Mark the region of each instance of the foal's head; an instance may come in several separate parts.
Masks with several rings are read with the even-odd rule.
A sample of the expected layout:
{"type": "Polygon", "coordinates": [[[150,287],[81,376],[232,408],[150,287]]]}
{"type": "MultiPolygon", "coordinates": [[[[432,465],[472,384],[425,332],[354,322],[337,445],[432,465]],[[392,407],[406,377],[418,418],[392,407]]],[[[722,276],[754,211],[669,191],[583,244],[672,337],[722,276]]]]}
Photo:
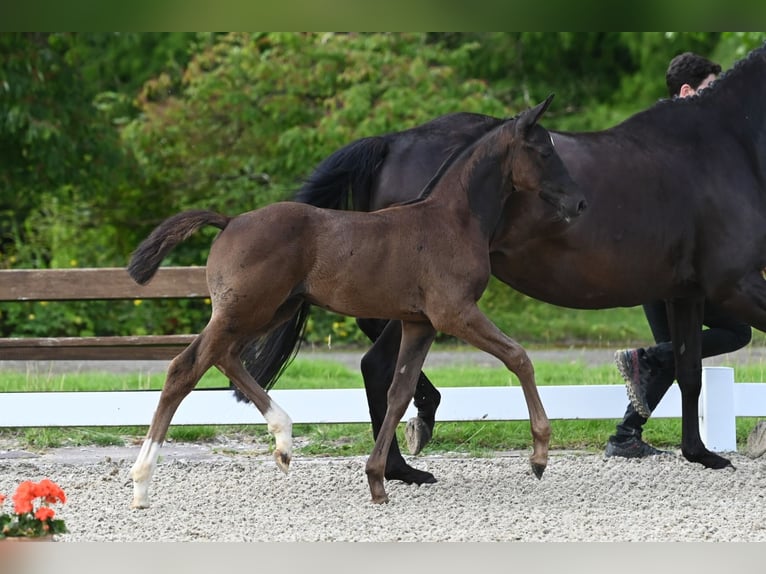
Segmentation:
{"type": "Polygon", "coordinates": [[[547,99],[538,105],[522,113],[509,123],[510,149],[504,167],[506,175],[509,171],[514,190],[529,193],[537,193],[541,199],[555,207],[560,218],[566,221],[578,216],[586,209],[587,203],[578,185],[574,182],[555,149],[550,133],[537,123],[553,98],[553,93],[547,99]]]}

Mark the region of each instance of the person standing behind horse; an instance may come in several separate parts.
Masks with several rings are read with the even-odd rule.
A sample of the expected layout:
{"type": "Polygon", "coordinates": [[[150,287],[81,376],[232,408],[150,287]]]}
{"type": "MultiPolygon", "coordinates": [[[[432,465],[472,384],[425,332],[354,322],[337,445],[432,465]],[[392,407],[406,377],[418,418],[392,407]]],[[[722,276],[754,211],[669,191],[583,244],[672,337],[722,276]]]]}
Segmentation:
{"type": "MultiPolygon", "coordinates": [[[[616,427],[616,432],[608,440],[605,450],[605,457],[637,458],[666,453],[641,440],[643,426],[675,379],[675,370],[673,350],[664,300],[643,305],[644,311],[656,344],[645,348],[619,350],[615,354],[615,362],[626,383],[630,400],[623,419],[616,427]]],[[[751,327],[724,312],[720,307],[706,300],[704,310],[703,325],[708,328],[702,330],[702,358],[714,356],[735,351],[747,345],[751,339],[751,327]]],[[[695,53],[687,52],[672,58],[666,73],[666,80],[669,96],[682,98],[692,96],[712,82],[721,71],[721,66],[695,53]]]]}

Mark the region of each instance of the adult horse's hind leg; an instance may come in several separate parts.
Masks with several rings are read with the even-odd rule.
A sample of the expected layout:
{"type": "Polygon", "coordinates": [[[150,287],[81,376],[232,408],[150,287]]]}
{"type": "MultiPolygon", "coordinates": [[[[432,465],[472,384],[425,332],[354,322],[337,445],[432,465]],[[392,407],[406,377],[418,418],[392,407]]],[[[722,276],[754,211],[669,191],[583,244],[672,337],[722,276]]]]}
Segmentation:
{"type": "Polygon", "coordinates": [[[402,322],[402,339],[395,372],[388,394],[387,410],[373,449],[366,465],[366,470],[373,503],[389,502],[384,486],[384,476],[387,456],[398,424],[401,420],[413,395],[418,376],[430,346],[434,339],[436,331],[429,323],[402,322]]]}
{"type": "MultiPolygon", "coordinates": [[[[394,376],[397,356],[399,352],[401,340],[401,327],[399,321],[389,321],[376,339],[372,347],[362,358],[361,366],[374,437],[377,438],[387,410],[387,395],[394,376]]],[[[386,480],[399,480],[408,484],[416,484],[433,483],[437,480],[431,473],[419,470],[407,464],[399,449],[398,441],[394,435],[387,455],[385,474],[386,480]]]]}
{"type": "Polygon", "coordinates": [[[701,335],[704,299],[676,299],[667,304],[669,325],[675,354],[676,376],[682,394],[682,453],[687,460],[700,463],[709,468],[719,469],[732,466],[729,460],[708,450],[702,441],[699,430],[699,398],[701,391],[702,366],[701,361],[701,335]]]}
{"type": "MultiPolygon", "coordinates": [[[[368,399],[371,395],[371,389],[378,387],[387,388],[392,379],[395,358],[398,353],[401,336],[399,322],[375,319],[357,319],[357,324],[373,344],[363,358],[362,367],[365,386],[368,390],[368,399]]],[[[405,437],[410,454],[417,455],[432,438],[435,424],[436,411],[440,403],[441,395],[425,374],[421,370],[412,402],[417,409],[417,416],[410,419],[406,424],[405,437]]],[[[414,482],[421,484],[426,477],[415,477],[412,472],[421,473],[407,466],[398,451],[398,444],[395,437],[391,449],[396,449],[396,453],[390,452],[387,465],[386,478],[402,480],[408,483],[414,482]],[[401,462],[395,460],[397,455],[401,462]],[[406,468],[400,468],[403,463],[406,468]]],[[[370,411],[375,437],[386,411],[376,405],[370,404],[370,411]]],[[[422,473],[431,477],[426,482],[436,481],[430,473],[422,473]]]]}
{"type": "MultiPolygon", "coordinates": [[[[521,384],[529,412],[531,432],[533,439],[533,452],[530,458],[531,467],[536,477],[541,478],[548,462],[548,454],[551,431],[550,424],[539,396],[536,385],[533,365],[526,352],[518,343],[506,335],[491,322],[474,303],[452,316],[445,316],[438,321],[434,320],[434,325],[438,330],[455,336],[501,360],[507,368],[517,376],[521,384]]],[[[451,307],[457,310],[461,307],[451,307]]]]}
{"type": "Polygon", "coordinates": [[[160,448],[164,442],[168,428],[173,416],[181,402],[191,391],[202,376],[213,365],[213,357],[207,341],[208,333],[204,330],[194,341],[171,362],[155,413],[141,449],[130,473],[133,480],[133,493],[132,508],[149,508],[148,488],[156,466],[160,448]]]}

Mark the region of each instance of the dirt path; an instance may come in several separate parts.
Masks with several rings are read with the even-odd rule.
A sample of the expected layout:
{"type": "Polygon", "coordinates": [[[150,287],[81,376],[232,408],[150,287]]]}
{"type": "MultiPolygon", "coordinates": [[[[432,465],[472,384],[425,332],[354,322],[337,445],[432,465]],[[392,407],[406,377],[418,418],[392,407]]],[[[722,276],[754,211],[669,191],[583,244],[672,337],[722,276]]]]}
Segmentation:
{"type": "MultiPolygon", "coordinates": [[[[138,372],[146,374],[164,373],[169,361],[0,361],[0,373],[4,370],[45,373],[101,371],[112,372],[138,372]]],[[[558,348],[556,349],[529,349],[528,353],[532,361],[559,362],[582,362],[589,365],[613,365],[614,348],[558,348]]],[[[430,352],[426,360],[425,368],[444,365],[469,364],[503,368],[498,360],[488,354],[468,348],[460,348],[452,350],[435,350],[430,352]]],[[[331,350],[307,347],[300,350],[298,357],[309,360],[327,360],[339,362],[353,369],[358,369],[364,350],[331,350]]],[[[766,347],[747,346],[737,352],[706,359],[702,362],[705,366],[766,363],[766,347]]]]}

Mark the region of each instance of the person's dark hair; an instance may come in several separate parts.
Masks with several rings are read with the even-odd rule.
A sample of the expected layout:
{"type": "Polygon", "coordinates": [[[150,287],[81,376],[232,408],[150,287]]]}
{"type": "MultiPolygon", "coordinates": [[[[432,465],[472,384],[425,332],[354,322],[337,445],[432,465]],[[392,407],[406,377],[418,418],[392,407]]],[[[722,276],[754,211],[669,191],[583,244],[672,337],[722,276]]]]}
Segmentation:
{"type": "Polygon", "coordinates": [[[711,74],[718,75],[721,71],[721,66],[703,57],[691,52],[685,52],[673,58],[670,63],[666,73],[666,83],[670,97],[678,95],[683,85],[687,84],[696,90],[703,81],[711,74]]]}

